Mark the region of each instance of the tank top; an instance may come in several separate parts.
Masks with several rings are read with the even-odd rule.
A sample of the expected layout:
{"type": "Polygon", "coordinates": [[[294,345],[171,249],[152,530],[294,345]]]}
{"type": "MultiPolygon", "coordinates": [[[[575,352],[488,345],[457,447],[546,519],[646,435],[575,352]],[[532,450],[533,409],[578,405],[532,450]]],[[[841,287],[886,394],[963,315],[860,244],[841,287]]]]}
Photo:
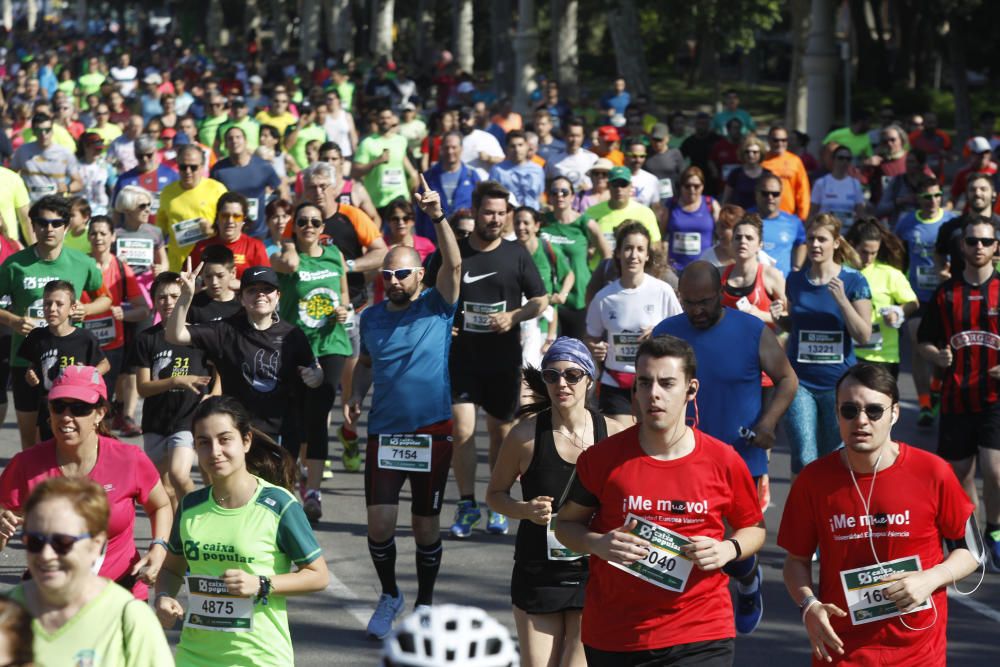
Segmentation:
{"type": "Polygon", "coordinates": [[[734,287],[728,284],[728,280],[734,268],[734,264],[727,266],[723,272],[722,279],[723,292],[722,297],[722,302],[724,306],[738,309],[737,302],[745,296],[750,304],[763,311],[768,312],[772,300],[766,290],[763,277],[764,266],[758,262],[755,280],[752,285],[739,288],[734,287]]]}
{"type": "Polygon", "coordinates": [[[669,244],[669,260],[672,266],[679,271],[699,257],[711,246],[713,240],[714,222],[712,215],[712,197],[703,196],[700,206],[694,211],[685,211],[677,198],[670,198],[667,203],[670,212],[666,239],[669,244]]]}
{"type": "MultiPolygon", "coordinates": [[[[564,460],[556,449],[552,428],[552,413],[550,408],[537,415],[533,456],[528,468],[520,478],[523,500],[529,500],[541,495],[553,496],[553,515],[558,511],[563,493],[576,466],[564,460]]],[[[517,531],[514,558],[519,561],[547,561],[547,528],[526,520],[521,520],[517,531]]],[[[607,426],[604,418],[596,411],[588,410],[592,418],[595,443],[608,437],[607,426]]],[[[573,561],[552,561],[566,565],[577,564],[582,569],[586,569],[586,557],[573,561]]]]}
{"type": "Polygon", "coordinates": [[[341,191],[337,198],[338,203],[342,204],[355,205],[352,200],[353,180],[349,178],[345,178],[342,187],[341,191]]]}

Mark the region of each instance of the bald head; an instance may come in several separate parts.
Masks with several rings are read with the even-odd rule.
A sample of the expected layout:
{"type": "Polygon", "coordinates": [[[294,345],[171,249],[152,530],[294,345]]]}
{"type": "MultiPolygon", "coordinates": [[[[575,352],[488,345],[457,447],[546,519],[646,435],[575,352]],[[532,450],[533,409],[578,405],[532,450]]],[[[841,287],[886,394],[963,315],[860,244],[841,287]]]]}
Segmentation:
{"type": "Polygon", "coordinates": [[[721,275],[717,267],[708,261],[698,260],[690,264],[684,268],[679,280],[679,290],[684,293],[686,285],[690,288],[696,287],[701,288],[703,286],[717,291],[721,291],[721,275]]]}
{"type": "Polygon", "coordinates": [[[720,273],[717,267],[707,261],[697,261],[690,264],[683,270],[679,282],[680,301],[685,313],[694,328],[707,329],[715,325],[723,315],[721,295],[722,290],[720,273]]]}
{"type": "Polygon", "coordinates": [[[419,254],[412,246],[396,246],[389,250],[384,259],[383,267],[387,269],[409,268],[420,267],[422,263],[419,254]]]}

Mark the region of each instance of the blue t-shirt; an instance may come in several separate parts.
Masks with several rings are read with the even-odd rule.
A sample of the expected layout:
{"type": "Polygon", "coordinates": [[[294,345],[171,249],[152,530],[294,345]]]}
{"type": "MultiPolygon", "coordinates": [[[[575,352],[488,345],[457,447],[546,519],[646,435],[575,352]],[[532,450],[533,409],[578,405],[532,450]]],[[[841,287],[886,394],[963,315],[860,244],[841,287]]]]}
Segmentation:
{"type": "MultiPolygon", "coordinates": [[[[791,303],[791,330],[786,347],[788,356],[801,384],[816,391],[832,390],[844,372],[856,363],[853,341],[848,333],[843,315],[826,284],[814,285],[808,280],[808,265],[801,270],[791,273],[786,284],[786,294],[791,303]]],[[[868,282],[860,272],[844,266],[838,276],[843,283],[848,300],[852,303],[859,300],[871,300],[872,296],[868,282]]]]}
{"type": "Polygon", "coordinates": [[[920,211],[912,211],[903,215],[896,224],[895,233],[907,246],[909,258],[908,278],[921,304],[930,301],[940,281],[934,262],[935,246],[939,231],[943,224],[956,217],[955,213],[941,210],[937,219],[929,222],[920,216],[920,211]]]}
{"type": "Polygon", "coordinates": [[[373,397],[367,432],[374,434],[412,433],[422,427],[451,418],[451,397],[448,367],[452,324],[458,305],[446,303],[436,288],[428,288],[404,310],[392,311],[387,309],[388,302],[384,301],[363,310],[360,323],[361,354],[372,357],[373,397]],[[405,392],[407,401],[396,400],[400,392],[405,392]]]}
{"type": "Polygon", "coordinates": [[[609,108],[613,109],[616,114],[624,116],[631,101],[630,92],[624,91],[618,94],[611,92],[607,93],[600,99],[600,110],[603,111],[609,108]]]}
{"type": "Polygon", "coordinates": [[[242,167],[235,165],[230,158],[223,159],[215,164],[211,171],[211,178],[223,183],[229,190],[240,193],[249,200],[249,218],[243,231],[249,235],[258,238],[265,238],[268,233],[264,214],[267,194],[265,189],[269,187],[274,191],[280,187],[281,181],[270,163],[253,154],[248,165],[242,167]]]}
{"type": "Polygon", "coordinates": [[[776,217],[763,219],[763,250],[776,260],[776,268],[782,271],[783,275],[787,278],[792,269],[791,259],[793,248],[806,242],[805,228],[801,220],[796,216],[780,210],[776,217]]]}
{"type": "MultiPolygon", "coordinates": [[[[133,185],[141,187],[152,193],[161,193],[166,186],[178,180],[178,172],[161,163],[157,168],[155,178],[155,190],[150,189],[154,179],[141,173],[139,167],[134,168],[122,174],[115,183],[111,199],[111,208],[113,209],[118,193],[126,186],[133,185]]],[[[158,200],[155,207],[158,208],[158,200]]]]}
{"type": "Polygon", "coordinates": [[[692,345],[696,356],[699,387],[696,401],[688,405],[688,417],[698,417],[697,428],[722,441],[733,445],[747,465],[753,478],[767,473],[768,460],[766,451],[747,442],[739,434],[740,427],[752,428],[759,418],[761,411],[761,369],[759,355],[760,339],[765,325],[761,319],[727,307],[720,321],[708,329],[696,329],[685,314],[676,315],[661,322],[653,330],[653,336],[667,334],[683,339],[692,345]]]}
{"type": "Polygon", "coordinates": [[[528,206],[537,210],[541,208],[540,201],[545,185],[545,176],[542,167],[531,161],[518,165],[506,160],[492,168],[489,174],[489,179],[498,182],[515,196],[519,206],[528,206]]]}

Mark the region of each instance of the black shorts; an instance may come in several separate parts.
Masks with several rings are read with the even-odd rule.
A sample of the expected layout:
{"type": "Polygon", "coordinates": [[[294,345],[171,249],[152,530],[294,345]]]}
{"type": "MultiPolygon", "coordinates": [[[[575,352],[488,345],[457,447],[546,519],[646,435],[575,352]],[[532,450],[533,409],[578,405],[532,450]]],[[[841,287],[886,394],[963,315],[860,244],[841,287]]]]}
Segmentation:
{"type": "Polygon", "coordinates": [[[1000,449],[1000,404],[993,404],[981,412],[953,414],[942,412],[939,425],[939,441],[937,454],[947,461],[957,461],[977,456],[979,448],[1000,449]]]}
{"type": "Polygon", "coordinates": [[[600,412],[605,415],[631,415],[633,411],[632,404],[632,394],[631,389],[625,389],[601,383],[599,390],[599,397],[598,402],[600,412]]]}
{"type": "Polygon", "coordinates": [[[452,420],[448,419],[417,430],[415,434],[428,434],[432,436],[431,466],[430,472],[418,472],[379,468],[378,443],[378,434],[368,434],[364,475],[366,506],[379,505],[398,505],[400,492],[406,479],[410,479],[411,503],[411,513],[417,516],[439,516],[442,506],[444,490],[449,476],[452,451],[452,420]]]}
{"type": "Polygon", "coordinates": [[[558,306],[558,313],[559,335],[566,336],[582,340],[586,334],[586,308],[574,309],[564,305],[558,306]]]}
{"type": "Polygon", "coordinates": [[[515,561],[511,579],[510,590],[512,604],[526,613],[535,614],[556,613],[569,610],[582,610],[588,573],[586,557],[577,561],[515,561]]]}
{"type": "Polygon", "coordinates": [[[9,385],[10,372],[11,334],[0,336],[0,404],[6,405],[8,401],[7,392],[9,385]]]}
{"type": "Polygon", "coordinates": [[[603,651],[584,645],[588,667],[684,667],[688,666],[707,667],[729,667],[733,665],[735,650],[735,639],[724,639],[696,642],[657,649],[626,652],[603,651]]]}
{"type": "Polygon", "coordinates": [[[481,364],[457,362],[450,363],[452,404],[472,403],[481,407],[489,415],[501,421],[511,421],[517,409],[521,388],[521,363],[519,358],[506,365],[496,365],[488,369],[483,369],[481,364]]]}
{"type": "Polygon", "coordinates": [[[23,412],[34,412],[38,410],[41,398],[41,392],[40,387],[33,387],[28,384],[25,378],[25,374],[28,369],[28,366],[11,366],[11,384],[15,410],[23,412]]]}

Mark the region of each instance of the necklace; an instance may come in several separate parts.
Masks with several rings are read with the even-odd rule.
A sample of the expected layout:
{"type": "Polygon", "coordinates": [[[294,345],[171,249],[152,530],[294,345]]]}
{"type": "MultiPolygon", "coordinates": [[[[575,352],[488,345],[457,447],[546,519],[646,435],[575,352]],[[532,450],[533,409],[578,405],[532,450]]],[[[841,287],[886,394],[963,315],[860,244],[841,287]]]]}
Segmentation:
{"type": "Polygon", "coordinates": [[[588,443],[586,438],[588,429],[588,425],[584,425],[583,437],[578,436],[575,432],[571,431],[567,432],[560,429],[553,429],[553,433],[561,436],[568,442],[575,447],[583,451],[589,448],[594,443],[588,443]]]}

